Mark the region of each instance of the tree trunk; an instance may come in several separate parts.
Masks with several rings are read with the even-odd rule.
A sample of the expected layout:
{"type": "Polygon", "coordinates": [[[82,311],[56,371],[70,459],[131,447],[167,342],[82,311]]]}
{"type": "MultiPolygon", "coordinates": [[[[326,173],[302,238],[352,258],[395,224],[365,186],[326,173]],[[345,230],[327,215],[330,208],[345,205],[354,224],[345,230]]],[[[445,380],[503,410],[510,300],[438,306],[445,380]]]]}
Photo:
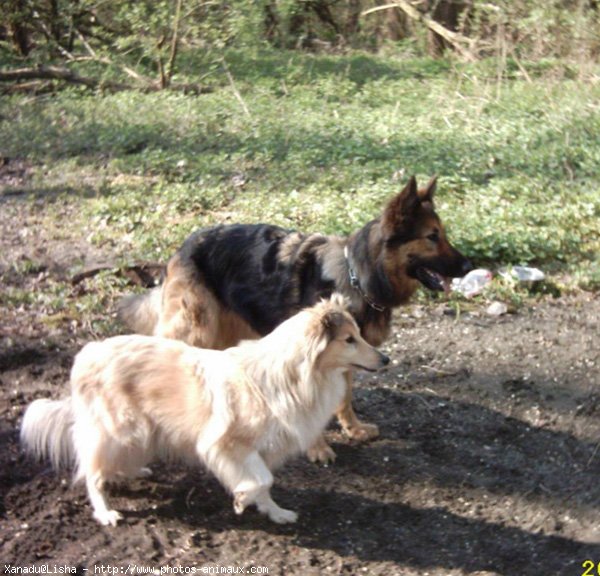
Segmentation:
{"type": "MultiPolygon", "coordinates": [[[[431,18],[439,23],[447,29],[454,32],[458,30],[459,17],[465,6],[464,0],[430,0],[431,18]]],[[[428,32],[428,51],[431,56],[436,57],[440,57],[446,49],[450,46],[446,39],[435,31],[430,29],[428,32]]]]}
{"type": "Polygon", "coordinates": [[[351,41],[353,37],[360,31],[360,15],[362,8],[361,4],[362,4],[361,0],[349,0],[348,5],[348,13],[344,27],[344,35],[346,40],[351,41]]]}
{"type": "Polygon", "coordinates": [[[50,6],[50,30],[52,38],[59,46],[61,42],[62,28],[60,20],[60,14],[57,0],[50,0],[49,4],[50,6]]]}
{"type": "Polygon", "coordinates": [[[28,56],[31,50],[31,46],[28,27],[27,26],[29,12],[25,0],[14,0],[8,4],[9,22],[8,26],[9,30],[9,34],[13,45],[20,56],[28,56]]]}
{"type": "MultiPolygon", "coordinates": [[[[307,9],[306,4],[302,3],[299,8],[291,16],[289,21],[288,34],[290,39],[297,43],[302,40],[302,35],[308,32],[305,28],[307,17],[306,13],[307,9]]],[[[283,40],[288,42],[288,37],[283,40]]]]}
{"type": "Polygon", "coordinates": [[[19,23],[13,23],[11,26],[11,35],[13,43],[19,54],[20,55],[25,57],[29,55],[31,48],[29,40],[29,35],[27,29],[19,23]]]}
{"type": "Polygon", "coordinates": [[[335,20],[331,11],[329,5],[326,0],[311,0],[309,3],[310,8],[313,10],[321,22],[329,26],[334,30],[336,34],[340,34],[340,28],[335,20]]]}
{"type": "Polygon", "coordinates": [[[263,24],[264,30],[264,35],[266,39],[271,45],[279,45],[279,28],[280,24],[275,0],[271,0],[265,4],[263,24]]]}
{"type": "Polygon", "coordinates": [[[166,75],[167,86],[171,83],[172,77],[174,73],[179,43],[179,31],[181,16],[182,0],[176,0],[171,43],[169,59],[167,64],[166,75]]]}
{"type": "Polygon", "coordinates": [[[385,35],[386,39],[393,41],[399,41],[409,36],[409,24],[406,15],[398,9],[391,9],[386,12],[386,30],[385,35]]]}
{"type": "MultiPolygon", "coordinates": [[[[113,92],[128,90],[139,90],[145,92],[154,92],[165,88],[160,82],[154,82],[149,79],[143,84],[135,86],[118,82],[103,80],[96,78],[81,76],[67,68],[56,66],[39,66],[35,68],[24,68],[8,70],[0,70],[0,82],[18,83],[33,80],[56,80],[84,86],[91,89],[101,89],[113,92]]],[[[170,83],[170,89],[192,94],[211,93],[213,88],[203,87],[197,84],[170,83]]]]}

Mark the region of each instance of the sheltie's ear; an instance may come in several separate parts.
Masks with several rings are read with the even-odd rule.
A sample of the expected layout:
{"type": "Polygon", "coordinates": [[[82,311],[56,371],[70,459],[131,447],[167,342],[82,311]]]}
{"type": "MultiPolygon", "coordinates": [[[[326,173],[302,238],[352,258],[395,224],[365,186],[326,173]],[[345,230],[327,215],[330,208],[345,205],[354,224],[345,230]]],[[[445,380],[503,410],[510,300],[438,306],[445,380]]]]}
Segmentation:
{"type": "Polygon", "coordinates": [[[321,317],[321,326],[323,330],[323,336],[327,343],[335,339],[341,326],[345,323],[345,314],[337,309],[329,311],[321,317]]]}
{"type": "Polygon", "coordinates": [[[332,309],[336,308],[340,311],[348,311],[350,304],[350,300],[340,292],[335,292],[330,296],[329,300],[324,300],[323,302],[330,305],[328,309],[332,309]]]}
{"type": "Polygon", "coordinates": [[[304,347],[302,351],[304,358],[304,372],[303,377],[310,378],[314,369],[317,365],[319,357],[327,347],[330,342],[335,338],[336,326],[339,322],[338,318],[339,314],[332,311],[328,311],[322,314],[315,314],[309,323],[305,335],[304,347]]]}
{"type": "Polygon", "coordinates": [[[301,378],[305,381],[310,380],[318,364],[320,356],[331,342],[335,339],[342,325],[346,322],[348,315],[349,300],[339,293],[333,293],[329,299],[324,299],[306,311],[306,322],[301,350],[303,356],[301,378]]]}
{"type": "Polygon", "coordinates": [[[315,377],[318,371],[320,357],[336,336],[345,319],[346,300],[341,295],[334,295],[328,300],[323,300],[308,311],[307,322],[301,344],[298,348],[298,352],[302,357],[299,366],[299,391],[306,405],[311,405],[314,401],[318,383],[315,377]]]}
{"type": "Polygon", "coordinates": [[[349,312],[350,301],[340,293],[334,292],[328,300],[324,300],[313,308],[320,319],[320,328],[317,328],[315,335],[321,330],[320,336],[324,339],[323,350],[327,344],[336,338],[340,328],[347,320],[349,312]]]}

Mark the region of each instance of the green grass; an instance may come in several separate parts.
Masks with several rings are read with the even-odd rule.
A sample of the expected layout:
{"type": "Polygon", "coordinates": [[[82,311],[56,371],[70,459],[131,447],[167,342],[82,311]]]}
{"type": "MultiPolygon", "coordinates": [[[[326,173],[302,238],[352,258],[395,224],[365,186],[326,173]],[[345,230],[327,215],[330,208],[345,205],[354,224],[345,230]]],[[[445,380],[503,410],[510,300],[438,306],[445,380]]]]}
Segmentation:
{"type": "Polygon", "coordinates": [[[192,97],[173,93],[95,95],[75,89],[44,97],[3,97],[0,101],[0,152],[9,157],[28,158],[36,167],[28,189],[38,197],[49,190],[54,201],[78,203],[80,219],[69,223],[69,230],[79,230],[97,244],[107,244],[125,260],[166,259],[187,235],[197,227],[223,221],[266,221],[309,231],[348,233],[379,213],[383,202],[398,190],[412,173],[423,179],[439,174],[437,206],[455,244],[479,265],[495,266],[528,263],[570,275],[587,288],[599,288],[600,238],[600,84],[566,79],[531,66],[530,82],[511,69],[499,82],[495,65],[454,65],[450,62],[367,55],[321,56],[282,52],[248,53],[228,52],[225,59],[234,82],[233,87],[222,66],[191,52],[182,56],[183,80],[202,76],[215,92],[192,97]]]}

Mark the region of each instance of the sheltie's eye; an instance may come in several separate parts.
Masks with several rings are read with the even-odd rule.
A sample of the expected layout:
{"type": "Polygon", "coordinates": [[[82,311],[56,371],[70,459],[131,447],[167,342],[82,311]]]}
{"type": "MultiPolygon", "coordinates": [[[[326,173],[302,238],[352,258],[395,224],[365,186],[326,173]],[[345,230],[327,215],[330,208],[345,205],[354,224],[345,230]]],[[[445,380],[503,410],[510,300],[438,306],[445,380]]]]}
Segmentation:
{"type": "Polygon", "coordinates": [[[350,344],[354,344],[356,341],[354,337],[350,335],[345,339],[346,343],[350,344]]]}

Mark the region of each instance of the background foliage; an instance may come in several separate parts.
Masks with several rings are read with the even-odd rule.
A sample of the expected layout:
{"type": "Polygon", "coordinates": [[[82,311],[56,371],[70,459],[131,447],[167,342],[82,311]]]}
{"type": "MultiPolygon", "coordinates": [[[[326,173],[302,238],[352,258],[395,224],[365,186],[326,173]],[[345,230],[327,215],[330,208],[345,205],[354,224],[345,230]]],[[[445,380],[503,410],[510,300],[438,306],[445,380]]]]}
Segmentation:
{"type": "Polygon", "coordinates": [[[587,288],[600,286],[600,112],[598,3],[564,0],[540,4],[529,0],[482,2],[436,2],[422,8],[469,40],[477,61],[466,63],[448,49],[441,56],[426,26],[403,18],[397,9],[359,16],[376,3],[363,1],[189,1],[12,0],[0,17],[1,55],[5,68],[61,62],[77,72],[146,85],[168,72],[175,44],[177,49],[169,80],[179,85],[200,84],[204,92],[127,90],[90,90],[53,84],[36,93],[11,93],[0,99],[0,157],[27,159],[31,177],[25,191],[32,200],[44,196],[49,222],[66,204],[75,207],[71,229],[127,259],[166,259],[192,229],[219,221],[268,221],[306,230],[347,233],[378,214],[383,203],[414,173],[422,180],[435,173],[440,176],[438,207],[456,244],[478,264],[490,266],[529,263],[565,273],[587,288]],[[455,9],[456,23],[438,10],[445,5],[455,9]],[[19,28],[27,41],[19,46],[19,28]]]}
{"type": "MultiPolygon", "coordinates": [[[[302,48],[321,51],[354,48],[378,50],[392,43],[402,42],[416,52],[438,57],[450,44],[426,27],[410,18],[399,8],[379,0],[110,0],[5,0],[0,16],[0,46],[5,55],[29,59],[38,63],[60,58],[70,61],[96,56],[110,57],[115,64],[146,65],[158,72],[160,61],[169,58],[173,43],[201,48],[207,56],[219,57],[223,48],[302,48]],[[383,4],[391,8],[368,14],[364,13],[383,4]]],[[[469,38],[474,54],[481,56],[493,54],[527,60],[558,57],[581,63],[597,58],[600,50],[600,10],[597,0],[498,0],[491,2],[476,0],[426,0],[416,4],[422,14],[469,38]]]]}

